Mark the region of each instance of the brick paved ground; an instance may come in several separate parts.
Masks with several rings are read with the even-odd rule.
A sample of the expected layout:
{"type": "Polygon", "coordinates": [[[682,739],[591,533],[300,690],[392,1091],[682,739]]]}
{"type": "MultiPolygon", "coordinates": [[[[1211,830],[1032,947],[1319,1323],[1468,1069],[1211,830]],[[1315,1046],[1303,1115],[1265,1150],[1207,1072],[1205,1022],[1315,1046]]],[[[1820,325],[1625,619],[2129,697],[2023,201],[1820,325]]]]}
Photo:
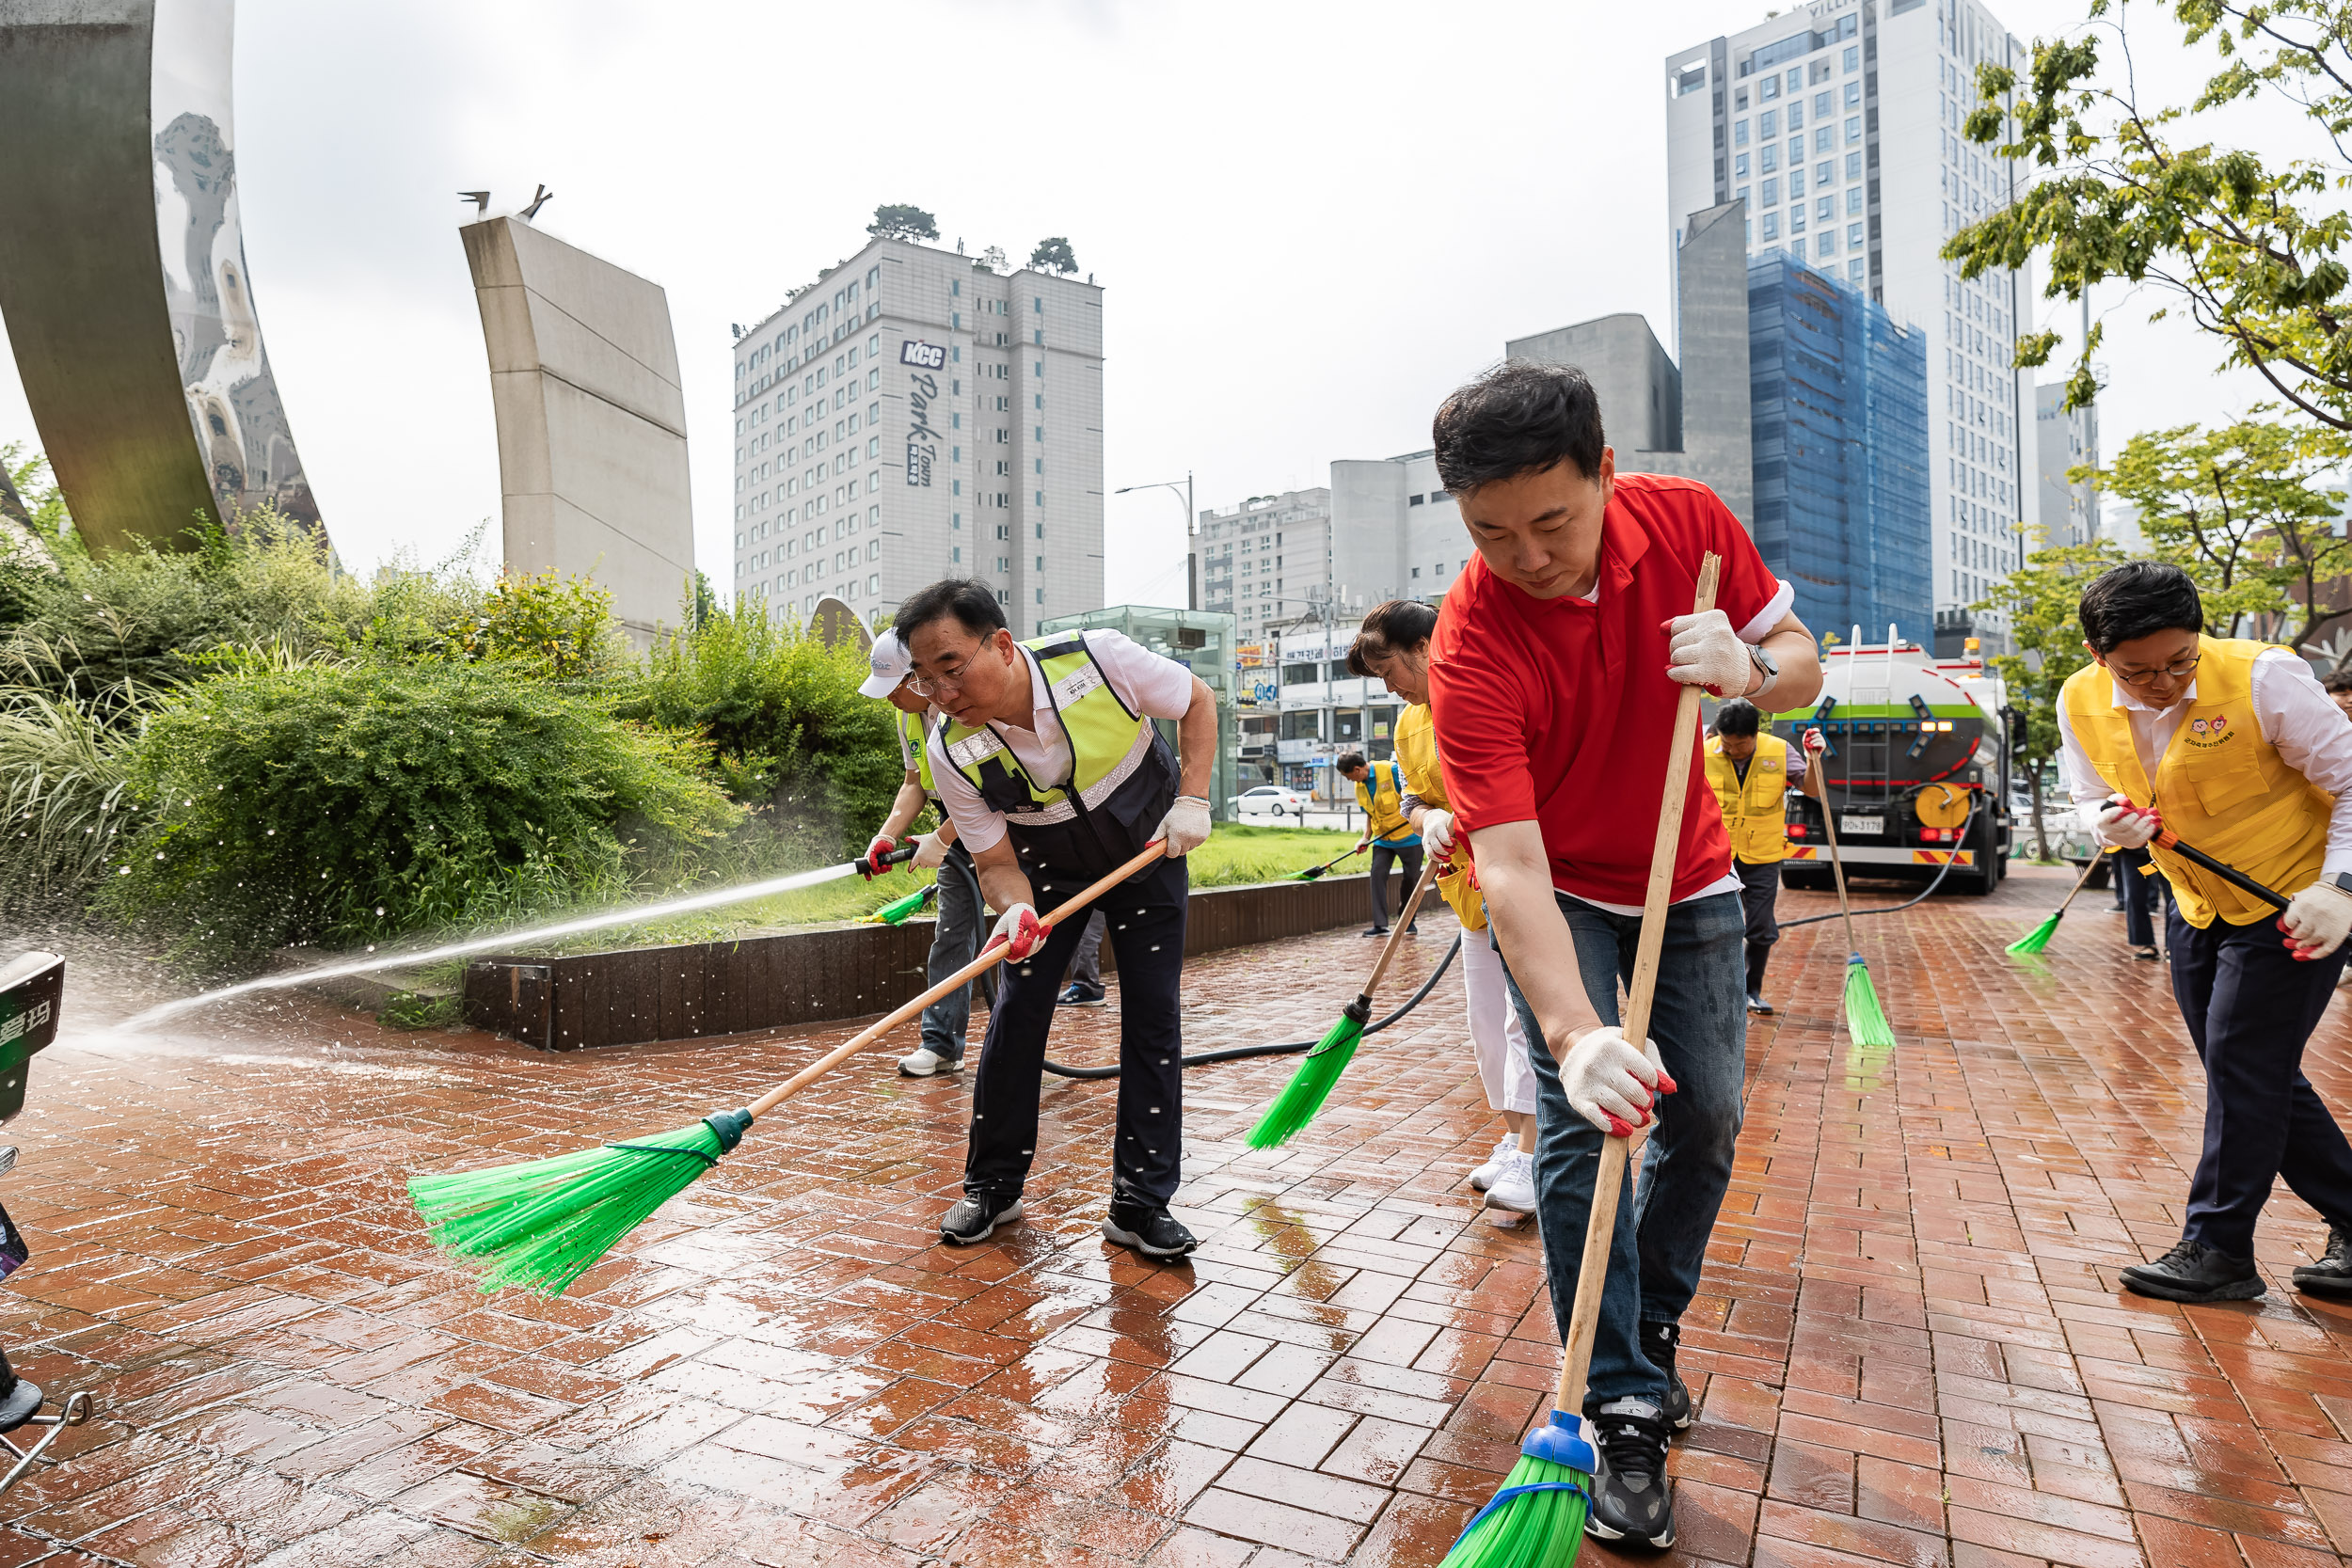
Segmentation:
{"type": "MultiPolygon", "coordinates": [[[[81,987],[66,1041],[40,1059],[5,1196],[39,1254],[0,1293],[0,1338],[44,1385],[91,1387],[104,1413],[57,1466],[0,1501],[0,1567],[95,1559],[170,1565],[587,1564],[1155,1563],[1198,1568],[1431,1562],[1495,1483],[1553,1381],[1556,1351],[1532,1231],[1499,1230],[1458,1180],[1497,1135],[1468,1069],[1450,981],[1422,1015],[1365,1048],[1333,1108],[1289,1151],[1250,1153],[1240,1135],[1291,1064],[1225,1066],[1193,1075],[1184,1214],[1206,1243],[1190,1269],[1146,1268],[1099,1241],[1108,1085],[1051,1088],[1029,1221],[974,1252],[940,1249],[931,1227],[961,1173],[963,1089],[864,1070],[803,1099],[559,1303],[478,1297],[423,1246],[400,1193],[405,1173],[543,1154],[741,1102],[840,1037],[838,1030],[555,1057],[470,1036],[402,1036],[310,1004],[278,1005],[160,1040],[110,1037],[96,1022],[132,998],[81,987]]],[[[2114,1271],[2172,1241],[2201,1108],[2199,1079],[2156,974],[2122,956],[2117,921],[2088,898],[2038,963],[1998,952],[2056,899],[2053,879],[2018,878],[1995,901],[1954,900],[1874,924],[1866,941],[1901,1046],[1858,1053],[1832,1027],[1844,948],[1833,924],[1792,934],[1774,968],[1781,1020],[1753,1033],[1742,1156],[1685,1342],[1702,1418],[1677,1450],[1683,1562],[1742,1564],[2319,1564],[2352,1547],[2352,1313],[2292,1295],[2284,1273],[2321,1240],[2314,1217],[2282,1194],[2261,1237],[2267,1302],[2188,1310],[2118,1294],[2114,1271]]],[[[1319,1033],[1370,947],[1343,934],[1204,960],[1188,976],[1193,1047],[1319,1033]]],[[[2310,1064],[2324,1095],[2352,1104],[2352,1044],[2338,1009],[2310,1064]]],[[[1088,1014],[1061,1054],[1098,1058],[1109,1019],[1088,1014]]]]}

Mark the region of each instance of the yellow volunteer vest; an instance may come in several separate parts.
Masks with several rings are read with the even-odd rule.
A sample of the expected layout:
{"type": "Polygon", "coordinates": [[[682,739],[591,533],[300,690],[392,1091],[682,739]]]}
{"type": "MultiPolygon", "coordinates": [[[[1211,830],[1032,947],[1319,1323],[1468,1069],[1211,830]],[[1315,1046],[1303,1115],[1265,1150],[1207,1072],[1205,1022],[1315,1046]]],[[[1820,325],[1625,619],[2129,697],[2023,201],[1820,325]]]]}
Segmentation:
{"type": "Polygon", "coordinates": [[[1402,807],[1403,780],[1401,770],[1393,760],[1388,762],[1368,761],[1366,779],[1355,784],[1357,799],[1370,820],[1375,842],[1393,844],[1401,840],[1416,840],[1402,807]]]}
{"type": "Polygon", "coordinates": [[[918,774],[920,785],[928,795],[936,795],[935,787],[928,753],[927,715],[912,713],[894,707],[893,711],[905,750],[914,759],[912,766],[918,774]]]}
{"type": "MultiPolygon", "coordinates": [[[[2290,895],[2317,879],[2322,867],[2333,799],[2291,768],[2261,733],[2251,705],[2252,664],[2269,643],[2201,637],[2194,692],[2151,783],[2137,756],[2125,710],[2116,706],[2114,679],[2094,662],[2067,680],[2059,700],[2074,736],[2101,779],[2137,806],[2157,805],[2169,832],[2269,887],[2290,895]]],[[[2231,925],[2249,925],[2276,916],[2273,908],[2160,847],[2151,846],[2152,855],[2173,887],[2184,919],[2201,929],[2219,917],[2231,925]]]]}
{"type": "Polygon", "coordinates": [[[1721,736],[1708,736],[1704,751],[1708,781],[1717,796],[1734,859],[1753,864],[1774,863],[1788,859],[1791,850],[1787,837],[1784,798],[1788,787],[1788,768],[1790,749],[1786,741],[1768,734],[1759,734],[1743,784],[1732,759],[1724,753],[1721,736]]]}
{"type": "MultiPolygon", "coordinates": [[[[1441,809],[1449,807],[1439,768],[1432,713],[1425,703],[1404,707],[1393,729],[1396,760],[1403,770],[1407,790],[1425,805],[1441,809]]],[[[1484,930],[1487,923],[1483,895],[1472,882],[1470,858],[1467,843],[1457,828],[1452,861],[1454,869],[1439,877],[1437,887],[1466,930],[1484,930]]]]}

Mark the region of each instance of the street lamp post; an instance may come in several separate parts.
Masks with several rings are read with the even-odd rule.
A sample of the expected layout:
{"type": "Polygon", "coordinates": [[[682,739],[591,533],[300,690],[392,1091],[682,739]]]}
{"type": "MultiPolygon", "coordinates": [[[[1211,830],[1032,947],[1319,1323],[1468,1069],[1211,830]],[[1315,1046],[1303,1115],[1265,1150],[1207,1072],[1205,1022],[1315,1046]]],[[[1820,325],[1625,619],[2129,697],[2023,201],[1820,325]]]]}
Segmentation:
{"type": "MultiPolygon", "coordinates": [[[[1187,540],[1196,535],[1198,531],[1197,512],[1195,508],[1193,473],[1189,469],[1180,487],[1177,482],[1159,482],[1120,488],[1115,494],[1125,494],[1151,488],[1166,488],[1180,494],[1184,502],[1187,540]]],[[[1192,564],[1193,556],[1187,551],[1187,609],[1194,610],[1200,609],[1197,573],[1192,564]]]]}

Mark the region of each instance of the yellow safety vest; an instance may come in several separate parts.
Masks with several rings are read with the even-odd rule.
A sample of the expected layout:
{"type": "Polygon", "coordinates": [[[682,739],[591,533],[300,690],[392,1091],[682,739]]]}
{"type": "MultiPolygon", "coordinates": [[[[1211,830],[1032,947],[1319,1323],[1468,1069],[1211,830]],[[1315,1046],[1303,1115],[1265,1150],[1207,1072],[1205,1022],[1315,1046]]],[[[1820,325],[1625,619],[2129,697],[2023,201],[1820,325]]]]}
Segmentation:
{"type": "Polygon", "coordinates": [[[1370,820],[1375,842],[1401,847],[1418,843],[1402,808],[1403,774],[1394,760],[1387,762],[1368,761],[1366,779],[1354,785],[1358,800],[1370,820]]]}
{"type": "MultiPolygon", "coordinates": [[[[1448,809],[1448,798],[1443,787],[1431,711],[1425,703],[1404,707],[1396,721],[1393,737],[1397,762],[1403,768],[1408,791],[1429,808],[1448,809]]],[[[1452,857],[1453,870],[1439,877],[1437,887],[1466,930],[1484,930],[1488,923],[1482,892],[1473,883],[1471,859],[1466,838],[1457,829],[1452,857]]]]}
{"type": "Polygon", "coordinates": [[[902,759],[912,757],[907,766],[917,772],[920,784],[928,796],[936,794],[928,751],[927,715],[911,713],[894,706],[893,710],[902,745],[902,759]]]}
{"type": "Polygon", "coordinates": [[[1777,736],[1760,733],[1743,782],[1732,758],[1724,754],[1721,736],[1708,736],[1704,749],[1707,778],[1718,799],[1734,859],[1753,864],[1777,863],[1788,858],[1791,849],[1787,836],[1784,798],[1789,785],[1788,772],[1790,746],[1777,736]]]}
{"type": "Polygon", "coordinates": [[[943,750],[991,809],[1002,814],[1026,868],[1099,877],[1137,854],[1174,802],[1177,782],[1175,758],[1154,724],[1125,705],[1079,634],[1059,634],[1021,643],[1035,657],[1073,755],[1071,778],[1048,783],[1031,780],[1009,747],[992,726],[970,727],[951,719],[943,721],[943,750]]]}
{"type": "MultiPolygon", "coordinates": [[[[2251,704],[2252,664],[2270,644],[2201,637],[2195,690],[2151,783],[2137,757],[2126,711],[2115,705],[2115,684],[2106,669],[2094,662],[2067,679],[2059,699],[2074,736],[2101,779],[2137,806],[2157,805],[2167,831],[2268,887],[2292,895],[2317,879],[2324,862],[2333,799],[2291,767],[2261,732],[2251,704]]],[[[2275,909],[2159,847],[2151,846],[2153,858],[2173,887],[2183,918],[2202,929],[2218,914],[2227,924],[2243,926],[2276,917],[2275,909]]]]}

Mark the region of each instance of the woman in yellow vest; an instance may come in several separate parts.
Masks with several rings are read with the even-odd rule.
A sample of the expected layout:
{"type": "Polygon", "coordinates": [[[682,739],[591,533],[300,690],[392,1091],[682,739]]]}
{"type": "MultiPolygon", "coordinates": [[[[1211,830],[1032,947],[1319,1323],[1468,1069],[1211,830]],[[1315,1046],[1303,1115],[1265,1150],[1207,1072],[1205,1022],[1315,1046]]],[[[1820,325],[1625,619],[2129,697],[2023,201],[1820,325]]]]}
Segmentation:
{"type": "Polygon", "coordinates": [[[1748,1011],[1769,1016],[1773,1010],[1762,996],[1762,980],[1772,946],[1779,938],[1774,910],[1781,880],[1781,864],[1791,853],[1786,832],[1785,794],[1804,780],[1806,762],[1803,752],[1775,736],[1761,732],[1759,710],[1743,699],[1733,699],[1720,707],[1704,752],[1707,777],[1719,800],[1736,871],[1741,882],[1745,932],[1746,991],[1748,1011]]]}
{"type": "MultiPolygon", "coordinates": [[[[1357,800],[1368,818],[1361,841],[1372,845],[1370,870],[1371,925],[1361,935],[1371,939],[1388,934],[1388,889],[1391,863],[1402,865],[1401,909],[1421,878],[1423,859],[1420,835],[1414,832],[1403,803],[1406,789],[1403,772],[1394,760],[1368,762],[1361,753],[1349,752],[1337,759],[1336,769],[1355,785],[1357,800]]],[[[1408,924],[1406,935],[1417,934],[1417,923],[1408,924]]]]}
{"type": "Polygon", "coordinates": [[[1352,673],[1382,680],[1406,704],[1396,722],[1393,744],[1405,782],[1401,810],[1430,853],[1452,863],[1436,886],[1463,927],[1461,957],[1467,1015],[1478,1070],[1490,1108],[1502,1115],[1507,1131],[1486,1161],[1470,1174],[1470,1186],[1486,1193],[1485,1203],[1514,1224],[1535,1208],[1532,1155],[1535,1135],[1536,1084],[1524,1032],[1510,1000],[1502,960],[1488,934],[1484,895],[1476,887],[1466,841],[1456,842],[1440,774],[1428,695],[1426,655],[1438,611],[1418,601],[1398,600],[1381,604],[1367,616],[1346,661],[1352,673]]]}
{"type": "Polygon", "coordinates": [[[2352,927],[2352,724],[2325,694],[2306,663],[2287,648],[2202,636],[2203,611],[2195,585],[2177,567],[2138,561],[2105,573],[2085,591],[2078,613],[2094,661],[2067,680],[2058,702],[2062,769],[2076,802],[2106,802],[2095,831],[2107,846],[2148,848],[2176,895],[2165,932],[2174,995],[2209,1079],[2202,1153],[2190,1184],[2182,1241],[2156,1261],[2122,1270],[2122,1283],[2137,1293],[2186,1302],[2249,1299],[2266,1289],[2253,1259],[2255,1224],[2278,1177],[2329,1224],[2323,1257],[2292,1272],[2296,1289],[2316,1294],[2352,1297],[2352,1146],[2299,1067],[2306,1042],[2331,996],[2352,927]],[[2293,895],[2285,915],[2151,841],[2159,827],[2266,886],[2293,895]]]}

